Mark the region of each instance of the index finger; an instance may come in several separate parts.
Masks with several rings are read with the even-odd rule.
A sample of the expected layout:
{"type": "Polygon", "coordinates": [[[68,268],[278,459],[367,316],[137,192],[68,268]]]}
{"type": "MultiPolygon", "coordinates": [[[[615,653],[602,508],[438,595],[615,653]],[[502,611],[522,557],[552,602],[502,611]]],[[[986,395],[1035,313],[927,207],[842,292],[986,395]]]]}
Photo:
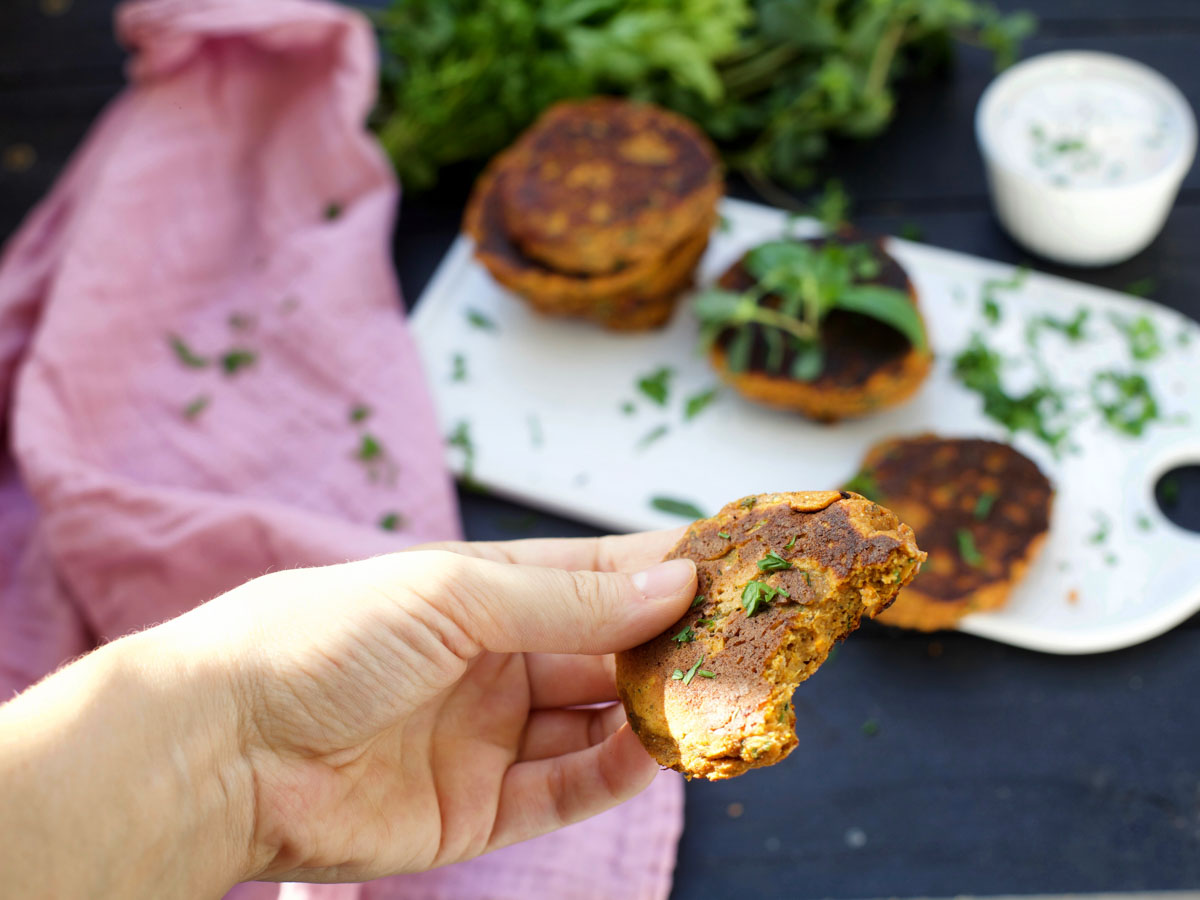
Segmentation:
{"type": "Polygon", "coordinates": [[[637,572],[661,561],[666,553],[681,539],[688,526],[681,526],[674,529],[590,538],[537,538],[508,541],[484,542],[450,541],[414,546],[408,550],[441,550],[496,562],[530,565],[574,571],[618,572],[637,572]]]}

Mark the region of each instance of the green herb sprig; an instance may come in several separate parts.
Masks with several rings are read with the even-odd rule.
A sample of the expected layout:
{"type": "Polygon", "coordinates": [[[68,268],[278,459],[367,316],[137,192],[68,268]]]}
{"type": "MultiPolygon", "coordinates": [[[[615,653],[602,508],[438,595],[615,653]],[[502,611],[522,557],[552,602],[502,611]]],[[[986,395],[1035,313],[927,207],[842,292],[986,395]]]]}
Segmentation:
{"type": "Polygon", "coordinates": [[[790,598],[790,594],[782,587],[774,587],[758,580],[752,580],[745,587],[741,595],[741,601],[748,617],[752,617],[763,609],[778,596],[790,598]]]}

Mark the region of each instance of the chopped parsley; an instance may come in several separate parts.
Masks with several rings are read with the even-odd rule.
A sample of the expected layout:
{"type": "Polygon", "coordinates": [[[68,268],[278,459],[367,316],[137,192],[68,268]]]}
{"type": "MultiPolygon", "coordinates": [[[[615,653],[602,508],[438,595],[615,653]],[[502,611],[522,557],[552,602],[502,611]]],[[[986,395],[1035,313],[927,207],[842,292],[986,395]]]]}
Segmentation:
{"type": "Polygon", "coordinates": [[[1026,325],[1026,340],[1032,346],[1036,346],[1039,334],[1044,330],[1053,330],[1059,332],[1071,343],[1078,343],[1086,337],[1085,327],[1090,315],[1090,310],[1086,307],[1079,307],[1071,319],[1061,319],[1048,315],[1043,315],[1032,318],[1026,325]]]}
{"type": "Polygon", "coordinates": [[[180,363],[190,368],[203,368],[208,366],[211,361],[209,357],[202,356],[194,352],[184,340],[179,335],[169,335],[168,339],[171,347],[180,363]]]}
{"type": "Polygon", "coordinates": [[[455,353],[452,359],[452,365],[451,380],[455,382],[463,382],[467,380],[468,375],[465,356],[460,353],[455,353]]]}
{"type": "Polygon", "coordinates": [[[729,540],[731,537],[730,533],[725,531],[718,531],[718,536],[724,539],[729,540]]]}
{"type": "Polygon", "coordinates": [[[772,572],[781,571],[793,568],[792,564],[778,555],[773,550],[763,558],[757,561],[756,565],[759,570],[765,572],[772,572]]]}
{"type": "Polygon", "coordinates": [[[790,594],[784,588],[777,588],[758,580],[752,580],[744,588],[741,597],[741,601],[748,618],[753,616],[778,596],[790,598],[790,594]]]}
{"type": "Polygon", "coordinates": [[[983,566],[985,560],[975,544],[973,536],[967,528],[960,528],[955,531],[960,558],[970,566],[978,568],[983,566]]]}
{"type": "Polygon", "coordinates": [[[711,404],[718,394],[718,389],[714,387],[705,391],[695,394],[687,398],[685,402],[684,417],[685,421],[691,420],[711,404]]]}
{"type": "Polygon", "coordinates": [[[1001,320],[1002,316],[1001,307],[994,297],[988,296],[983,299],[982,306],[982,313],[986,321],[991,325],[996,326],[1001,320]]]}
{"type": "Polygon", "coordinates": [[[194,420],[209,406],[211,398],[207,395],[199,395],[189,402],[183,409],[183,416],[189,420],[194,420]]]}
{"type": "Polygon", "coordinates": [[[787,544],[784,545],[784,549],[791,549],[795,545],[798,535],[794,534],[787,544]]]}
{"type": "Polygon", "coordinates": [[[697,674],[702,677],[709,678],[716,678],[716,673],[709,670],[702,669],[698,669],[696,673],[697,674]]]}
{"type": "Polygon", "coordinates": [[[1145,377],[1139,373],[1120,373],[1112,370],[1094,374],[1091,384],[1091,396],[1096,408],[1111,427],[1127,436],[1140,437],[1150,423],[1160,418],[1157,402],[1145,377]]]}
{"type": "Polygon", "coordinates": [[[379,527],[386,531],[396,531],[406,524],[403,516],[395,512],[388,512],[379,520],[379,527]]]}
{"type": "Polygon", "coordinates": [[[673,370],[668,367],[660,367],[650,374],[640,377],[636,383],[637,389],[654,403],[660,406],[665,406],[669,396],[670,381],[673,375],[673,370]]]}
{"type": "Polygon", "coordinates": [[[461,450],[463,455],[462,480],[468,486],[474,486],[474,478],[475,448],[470,434],[469,423],[465,421],[459,421],[447,439],[447,445],[461,450]]]}
{"type": "Polygon", "coordinates": [[[1149,361],[1159,356],[1163,349],[1156,329],[1152,321],[1146,316],[1140,316],[1134,319],[1126,319],[1113,313],[1110,318],[1114,326],[1124,334],[1127,340],[1131,356],[1138,361],[1149,361]]]}
{"type": "Polygon", "coordinates": [[[705,595],[701,594],[695,597],[692,602],[690,608],[694,608],[698,607],[704,603],[706,599],[705,595]]]}
{"type": "Polygon", "coordinates": [[[466,317],[469,324],[473,327],[482,331],[495,332],[499,330],[494,320],[483,313],[473,308],[466,310],[466,317]]]}
{"type": "Polygon", "coordinates": [[[356,458],[363,462],[371,462],[382,458],[384,454],[382,445],[377,438],[368,433],[363,435],[358,449],[356,453],[356,458]]]}
{"type": "MultiPolygon", "coordinates": [[[[700,673],[700,667],[706,657],[702,654],[686,673],[679,669],[675,669],[672,675],[672,679],[682,681],[684,685],[689,685],[696,674],[700,673]]],[[[713,673],[708,673],[703,677],[714,677],[713,673]]]]}
{"type": "Polygon", "coordinates": [[[673,636],[671,640],[680,644],[692,642],[695,638],[695,633],[691,625],[684,627],[679,633],[673,636]]]}
{"type": "Polygon", "coordinates": [[[364,422],[372,414],[372,409],[365,404],[357,404],[351,410],[349,416],[350,423],[358,424],[364,422]]]}
{"type": "Polygon", "coordinates": [[[244,348],[233,348],[221,355],[220,360],[221,368],[226,375],[233,376],[243,369],[253,366],[257,362],[258,354],[254,351],[244,348]]]}
{"type": "Polygon", "coordinates": [[[976,520],[983,520],[987,518],[998,496],[993,492],[984,492],[979,497],[974,508],[973,515],[976,520]]]}
{"type": "Polygon", "coordinates": [[[700,519],[705,518],[705,514],[694,504],[687,501],[665,496],[657,496],[651,499],[650,505],[655,509],[662,512],[690,519],[700,519]]]}
{"type": "Polygon", "coordinates": [[[859,472],[844,485],[842,489],[856,493],[873,502],[880,502],[882,493],[872,473],[864,469],[859,472]]]}
{"type": "Polygon", "coordinates": [[[644,435],[637,443],[636,449],[641,450],[645,449],[668,434],[669,430],[668,426],[664,425],[659,425],[644,435]]]}

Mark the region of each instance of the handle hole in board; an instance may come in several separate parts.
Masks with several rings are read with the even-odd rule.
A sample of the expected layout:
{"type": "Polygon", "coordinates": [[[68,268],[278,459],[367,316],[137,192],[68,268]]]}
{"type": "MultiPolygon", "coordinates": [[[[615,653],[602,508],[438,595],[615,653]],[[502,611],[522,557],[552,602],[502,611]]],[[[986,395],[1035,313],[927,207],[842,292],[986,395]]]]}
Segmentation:
{"type": "Polygon", "coordinates": [[[1200,533],[1200,463],[1175,467],[1163,473],[1156,482],[1154,491],[1156,503],[1165,517],[1178,526],[1192,532],[1200,533]]]}

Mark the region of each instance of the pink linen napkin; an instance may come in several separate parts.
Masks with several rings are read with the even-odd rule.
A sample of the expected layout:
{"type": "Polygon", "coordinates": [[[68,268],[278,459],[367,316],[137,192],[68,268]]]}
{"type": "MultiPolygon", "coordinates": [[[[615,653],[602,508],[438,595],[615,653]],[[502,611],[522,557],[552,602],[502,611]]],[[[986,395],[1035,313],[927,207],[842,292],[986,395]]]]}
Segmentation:
{"type": "MultiPolygon", "coordinates": [[[[398,193],[390,167],[362,126],[375,94],[375,48],[368,23],[340,6],[303,0],[140,0],[119,10],[117,31],[134,52],[131,87],[107,110],[49,197],[34,211],[0,256],[0,431],[9,449],[0,449],[0,699],[96,643],[170,617],[270,569],[343,561],[459,534],[450,482],[441,462],[442,446],[390,267],[389,238],[398,193]]],[[[667,895],[682,818],[682,788],[671,774],[629,804],[569,829],[459,866],[358,886],[242,885],[238,897],[345,898],[661,898],[667,895]]]]}

